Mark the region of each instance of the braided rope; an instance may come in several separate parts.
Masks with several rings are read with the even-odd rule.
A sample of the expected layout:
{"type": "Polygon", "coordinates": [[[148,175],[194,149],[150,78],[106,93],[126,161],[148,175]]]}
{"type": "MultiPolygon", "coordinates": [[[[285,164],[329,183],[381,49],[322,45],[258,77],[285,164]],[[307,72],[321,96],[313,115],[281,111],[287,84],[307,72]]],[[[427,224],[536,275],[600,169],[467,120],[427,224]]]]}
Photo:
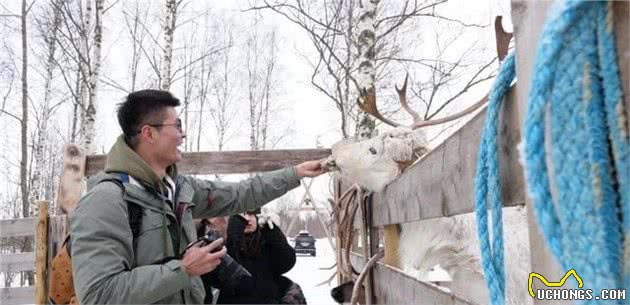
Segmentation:
{"type": "MultiPolygon", "coordinates": [[[[630,288],[629,248],[623,249],[624,234],[627,245],[630,228],[630,165],[628,127],[623,101],[612,28],[612,7],[610,2],[568,0],[555,5],[542,33],[535,64],[524,129],[525,167],[528,190],[540,228],[549,244],[551,251],[566,271],[573,267],[585,279],[584,286],[596,294],[602,289],[630,288]],[[552,169],[547,168],[547,157],[551,160],[552,169]],[[557,192],[551,195],[551,184],[557,192]],[[546,141],[551,151],[547,155],[546,141]]],[[[609,300],[607,304],[621,304],[609,300]]],[[[590,305],[594,300],[584,302],[590,305]]]]}
{"type": "Polygon", "coordinates": [[[499,169],[497,153],[497,138],[498,120],[502,102],[515,77],[515,59],[513,53],[507,56],[501,67],[490,92],[485,124],[482,132],[481,143],[477,163],[477,172],[475,178],[475,209],[481,252],[482,264],[485,280],[490,292],[491,305],[503,305],[505,301],[505,279],[502,216],[501,187],[499,181],[499,169]],[[492,212],[492,233],[493,241],[491,246],[488,228],[488,204],[492,212]]]}

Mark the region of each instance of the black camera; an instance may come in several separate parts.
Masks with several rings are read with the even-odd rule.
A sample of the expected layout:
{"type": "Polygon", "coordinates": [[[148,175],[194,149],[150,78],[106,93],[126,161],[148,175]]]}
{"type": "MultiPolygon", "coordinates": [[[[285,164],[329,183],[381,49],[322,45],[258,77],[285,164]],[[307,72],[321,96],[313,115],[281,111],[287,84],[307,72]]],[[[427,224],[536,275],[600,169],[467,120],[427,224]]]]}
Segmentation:
{"type": "MultiPolygon", "coordinates": [[[[242,266],[226,253],[221,259],[221,262],[214,271],[210,272],[216,279],[218,286],[234,287],[239,283],[252,277],[251,273],[242,266]]],[[[203,236],[194,244],[201,243],[201,246],[205,246],[222,237],[218,232],[210,231],[203,236]]],[[[218,252],[222,247],[218,247],[211,252],[218,252]]]]}

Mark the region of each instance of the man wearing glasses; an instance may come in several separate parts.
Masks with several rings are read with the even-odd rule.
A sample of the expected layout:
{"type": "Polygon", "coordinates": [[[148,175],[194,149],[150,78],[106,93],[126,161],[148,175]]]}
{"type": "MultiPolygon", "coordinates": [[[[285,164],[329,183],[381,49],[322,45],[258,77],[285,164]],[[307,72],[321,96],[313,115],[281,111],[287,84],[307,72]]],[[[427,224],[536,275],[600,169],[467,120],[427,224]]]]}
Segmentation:
{"type": "Polygon", "coordinates": [[[178,148],[186,137],[176,111],[179,100],[166,91],[143,90],[130,93],[118,109],[118,120],[123,132],[108,154],[104,173],[93,178],[90,184],[95,186],[79,201],[71,220],[70,233],[72,244],[71,252],[75,289],[80,304],[146,304],[157,303],[180,304],[199,304],[203,302],[205,291],[199,276],[215,269],[226,252],[221,239],[202,247],[192,247],[185,251],[187,245],[197,239],[192,219],[232,215],[256,209],[299,185],[301,177],[316,177],[324,172],[317,161],[308,161],[296,166],[270,172],[235,183],[202,180],[177,174],[176,163],[183,158],[178,148]],[[141,207],[141,218],[138,232],[132,232],[129,208],[130,203],[141,207]]]}

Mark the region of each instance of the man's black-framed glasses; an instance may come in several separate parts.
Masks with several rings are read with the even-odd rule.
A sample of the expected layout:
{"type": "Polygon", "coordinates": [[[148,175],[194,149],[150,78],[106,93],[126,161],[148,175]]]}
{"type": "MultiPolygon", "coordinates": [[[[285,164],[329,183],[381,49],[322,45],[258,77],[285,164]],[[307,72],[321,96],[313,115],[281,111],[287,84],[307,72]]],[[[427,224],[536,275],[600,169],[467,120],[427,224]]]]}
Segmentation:
{"type": "Polygon", "coordinates": [[[149,126],[154,127],[158,128],[156,127],[174,126],[181,132],[183,131],[183,127],[181,119],[178,118],[175,123],[165,124],[146,124],[149,126]]]}

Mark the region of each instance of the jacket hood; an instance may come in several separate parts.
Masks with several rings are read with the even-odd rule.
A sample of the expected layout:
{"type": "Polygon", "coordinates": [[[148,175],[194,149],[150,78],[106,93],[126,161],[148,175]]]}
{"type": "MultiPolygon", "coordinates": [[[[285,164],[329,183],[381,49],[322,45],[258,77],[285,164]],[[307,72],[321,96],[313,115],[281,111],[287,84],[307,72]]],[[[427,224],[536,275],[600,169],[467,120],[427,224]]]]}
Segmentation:
{"type": "MultiPolygon", "coordinates": [[[[105,167],[104,171],[108,173],[113,172],[123,172],[128,174],[137,180],[144,184],[149,185],[161,191],[165,187],[161,179],[145,161],[125,142],[123,134],[118,137],[116,142],[107,155],[105,167]]],[[[173,178],[176,178],[176,169],[175,165],[172,165],[167,168],[167,174],[173,178]]]]}

